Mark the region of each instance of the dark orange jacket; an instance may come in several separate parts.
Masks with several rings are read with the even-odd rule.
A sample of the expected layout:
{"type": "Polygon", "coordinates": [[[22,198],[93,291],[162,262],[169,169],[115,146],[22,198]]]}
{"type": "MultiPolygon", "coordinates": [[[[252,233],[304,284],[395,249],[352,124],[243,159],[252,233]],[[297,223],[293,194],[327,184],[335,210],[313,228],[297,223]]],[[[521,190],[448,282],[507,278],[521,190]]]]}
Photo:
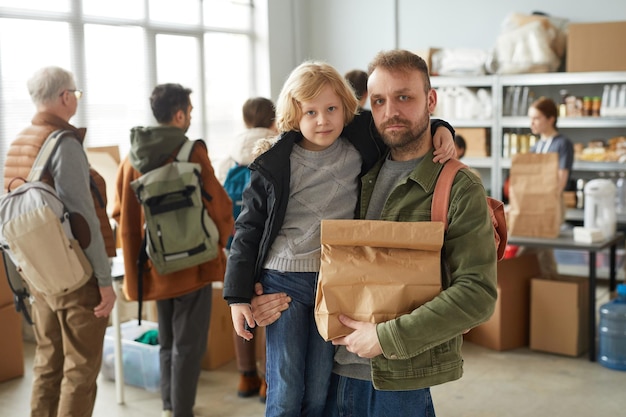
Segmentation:
{"type": "MultiPolygon", "coordinates": [[[[143,276],[143,300],[157,300],[176,297],[196,290],[214,281],[223,281],[225,271],[226,257],[223,250],[234,225],[231,200],[215,176],[214,170],[209,159],[206,147],[196,144],[190,158],[190,162],[199,163],[202,168],[201,173],[205,190],[212,196],[211,202],[204,201],[210,216],[217,226],[220,234],[219,243],[221,249],[217,258],[211,261],[180,271],[165,275],[159,275],[148,260],[143,276]]],[[[129,300],[138,300],[138,280],[137,260],[144,234],[143,228],[144,220],[142,210],[130,183],[141,176],[140,172],[133,168],[127,155],[118,169],[113,217],[118,223],[124,257],[125,275],[122,289],[129,300]]]]}

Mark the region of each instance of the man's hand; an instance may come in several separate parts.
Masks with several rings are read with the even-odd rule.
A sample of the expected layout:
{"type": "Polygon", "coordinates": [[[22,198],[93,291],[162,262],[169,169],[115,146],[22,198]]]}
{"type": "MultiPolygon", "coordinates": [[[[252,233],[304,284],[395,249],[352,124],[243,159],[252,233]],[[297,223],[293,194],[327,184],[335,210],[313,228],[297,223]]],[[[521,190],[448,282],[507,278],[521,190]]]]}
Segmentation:
{"type": "Polygon", "coordinates": [[[434,154],[433,162],[438,162],[443,163],[452,158],[457,158],[456,149],[453,136],[451,132],[445,127],[439,126],[436,131],[433,138],[433,144],[435,149],[434,154]]]}
{"type": "Polygon", "coordinates": [[[263,294],[263,286],[258,282],[255,286],[255,292],[256,296],[252,298],[251,306],[252,314],[257,325],[262,326],[266,326],[271,324],[277,320],[280,316],[282,311],[284,311],[288,308],[291,301],[291,298],[285,293],[263,294]]]}
{"type": "Polygon", "coordinates": [[[346,336],[337,338],[332,340],[332,345],[341,345],[345,346],[349,352],[356,354],[360,357],[365,358],[373,358],[383,353],[382,349],[378,340],[375,323],[363,322],[354,320],[344,315],[340,315],[339,319],[342,324],[354,330],[352,333],[346,336]]]}
{"type": "Polygon", "coordinates": [[[94,315],[99,318],[104,317],[108,317],[112,310],[116,301],[116,295],[112,285],[111,286],[99,287],[100,297],[101,295],[101,301],[94,309],[94,315]]]}
{"type": "Polygon", "coordinates": [[[230,306],[233,325],[234,329],[238,335],[248,341],[250,341],[254,336],[252,332],[246,328],[246,323],[249,328],[254,328],[255,325],[250,306],[247,304],[235,304],[230,306]]]}

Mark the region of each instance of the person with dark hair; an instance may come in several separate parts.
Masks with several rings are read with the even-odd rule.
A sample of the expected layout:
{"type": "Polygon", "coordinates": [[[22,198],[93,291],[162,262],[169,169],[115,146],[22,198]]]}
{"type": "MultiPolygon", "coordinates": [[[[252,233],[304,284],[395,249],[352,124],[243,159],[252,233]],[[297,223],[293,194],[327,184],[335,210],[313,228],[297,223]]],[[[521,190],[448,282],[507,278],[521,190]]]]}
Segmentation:
{"type": "MultiPolygon", "coordinates": [[[[217,258],[199,265],[161,276],[149,262],[143,272],[143,300],[156,300],[158,316],[158,335],[160,347],[161,395],[163,406],[162,416],[192,417],[202,359],[206,348],[212,301],[212,282],[223,280],[226,260],[224,249],[233,227],[232,202],[215,176],[204,142],[196,142],[192,150],[189,161],[200,165],[203,188],[212,198],[203,200],[207,211],[219,230],[219,249],[217,258]]],[[[138,300],[138,270],[137,261],[144,236],[142,208],[130,184],[142,175],[169,162],[173,161],[182,145],[189,140],[185,134],[190,126],[192,106],[190,99],[191,90],[178,84],[162,84],[155,87],[150,98],[151,108],[159,126],[131,128],[131,150],[118,169],[115,205],[113,215],[119,226],[124,258],[125,275],[122,289],[129,300],[138,300]]]]}
{"type": "MultiPolygon", "coordinates": [[[[36,349],[33,365],[33,379],[31,401],[31,416],[92,416],[98,386],[96,382],[102,359],[103,342],[109,315],[117,299],[112,284],[110,263],[106,248],[111,246],[113,239],[104,205],[95,205],[90,188],[90,168],[83,146],[86,129],[73,127],[69,122],[76,112],[83,93],[77,86],[73,74],[63,68],[52,66],[39,69],[27,82],[28,91],[37,111],[28,127],[21,131],[9,147],[4,168],[4,184],[5,192],[13,177],[27,178],[45,141],[54,131],[62,130],[66,132],[51,155],[42,180],[55,188],[59,198],[71,215],[82,217],[88,227],[88,244],[83,251],[93,269],[93,275],[77,289],[61,294],[48,294],[29,285],[36,349]],[[108,226],[108,235],[103,234],[108,226]]],[[[58,272],[51,271],[50,279],[59,279],[58,272]]]]}
{"type": "Polygon", "coordinates": [[[455,134],[454,140],[457,154],[457,159],[460,159],[464,157],[466,150],[467,147],[466,142],[463,136],[459,134],[455,134]]]}
{"type": "Polygon", "coordinates": [[[366,72],[361,70],[356,69],[347,72],[344,76],[349,83],[352,87],[355,93],[355,95],[359,103],[359,109],[363,108],[367,101],[368,96],[367,85],[368,76],[366,72]]]}
{"type": "Polygon", "coordinates": [[[539,136],[539,140],[535,144],[530,150],[531,153],[541,153],[556,152],[559,156],[559,165],[558,178],[561,191],[565,190],[570,179],[574,158],[574,149],[571,140],[558,132],[557,128],[558,110],[556,104],[552,99],[545,97],[541,97],[533,102],[529,108],[528,113],[530,120],[530,127],[533,134],[539,136]]]}
{"type": "MultiPolygon", "coordinates": [[[[246,100],[242,107],[242,113],[245,129],[234,137],[227,157],[225,161],[221,163],[218,172],[218,178],[224,184],[229,171],[238,166],[242,166],[246,167],[253,161],[253,148],[256,141],[260,139],[275,137],[278,133],[276,129],[275,118],[275,108],[274,104],[270,99],[263,97],[254,97],[246,100]]],[[[239,215],[240,207],[236,211],[236,215],[239,215]]]]}

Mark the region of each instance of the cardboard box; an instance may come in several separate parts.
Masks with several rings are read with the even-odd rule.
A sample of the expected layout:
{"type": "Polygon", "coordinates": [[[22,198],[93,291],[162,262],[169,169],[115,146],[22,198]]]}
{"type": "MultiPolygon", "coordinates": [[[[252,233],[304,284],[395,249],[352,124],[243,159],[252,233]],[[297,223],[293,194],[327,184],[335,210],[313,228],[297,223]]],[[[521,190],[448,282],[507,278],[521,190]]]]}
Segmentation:
{"type": "Polygon", "coordinates": [[[623,51],[623,41],[626,37],[626,21],[619,22],[585,23],[569,24],[568,29],[567,41],[566,70],[570,72],[599,71],[621,71],[626,70],[626,55],[623,51]]]}
{"type": "Polygon", "coordinates": [[[102,176],[106,183],[107,205],[107,213],[111,215],[114,205],[116,190],[115,188],[117,171],[120,161],[119,147],[116,144],[115,146],[95,147],[87,148],[86,152],[90,165],[102,176]]]}
{"type": "Polygon", "coordinates": [[[10,288],[6,275],[4,263],[3,256],[0,256],[0,308],[9,305],[13,305],[13,294],[10,288]]]}
{"type": "Polygon", "coordinates": [[[529,345],[529,337],[530,279],[540,276],[540,267],[536,256],[531,254],[499,261],[497,266],[498,282],[498,298],[493,315],[488,321],[473,329],[465,335],[465,340],[496,351],[502,351],[529,345]]]}
{"type": "Polygon", "coordinates": [[[214,284],[213,289],[211,316],[208,336],[207,349],[203,358],[201,366],[203,370],[211,370],[221,367],[235,358],[235,354],[233,336],[233,328],[230,309],[227,303],[223,298],[222,286],[214,284]]]}
{"type": "Polygon", "coordinates": [[[0,382],[19,377],[24,375],[24,359],[22,335],[21,328],[22,324],[22,316],[14,310],[13,303],[0,308],[0,382]]]}
{"type": "Polygon", "coordinates": [[[489,154],[489,148],[488,144],[489,138],[489,129],[485,128],[455,128],[456,135],[461,135],[464,139],[466,143],[466,151],[464,157],[487,157],[489,154]]]}
{"type": "Polygon", "coordinates": [[[432,57],[434,53],[442,49],[440,48],[428,48],[424,49],[420,49],[413,52],[421,57],[426,63],[429,69],[430,75],[432,76],[437,75],[439,75],[434,72],[433,73],[432,61],[432,57]]]}
{"type": "Polygon", "coordinates": [[[562,276],[557,280],[533,279],[531,283],[530,345],[530,349],[576,357],[587,351],[589,342],[588,331],[588,277],[570,277],[562,276]]]}

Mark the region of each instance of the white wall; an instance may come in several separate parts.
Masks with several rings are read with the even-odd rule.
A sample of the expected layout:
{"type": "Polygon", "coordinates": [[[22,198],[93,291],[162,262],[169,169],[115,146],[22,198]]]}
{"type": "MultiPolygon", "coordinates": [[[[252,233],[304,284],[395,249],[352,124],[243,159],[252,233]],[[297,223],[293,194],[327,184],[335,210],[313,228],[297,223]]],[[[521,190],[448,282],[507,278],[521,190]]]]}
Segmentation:
{"type": "Polygon", "coordinates": [[[333,64],[341,73],[354,68],[366,69],[368,63],[378,51],[397,47],[415,50],[431,47],[459,47],[491,49],[494,45],[502,23],[509,13],[516,12],[528,14],[539,11],[574,22],[593,22],[626,20],[626,0],[592,0],[587,3],[561,0],[337,0],[270,0],[270,42],[271,86],[272,98],[277,97],[283,82],[291,69],[305,59],[321,59],[333,64]]]}

